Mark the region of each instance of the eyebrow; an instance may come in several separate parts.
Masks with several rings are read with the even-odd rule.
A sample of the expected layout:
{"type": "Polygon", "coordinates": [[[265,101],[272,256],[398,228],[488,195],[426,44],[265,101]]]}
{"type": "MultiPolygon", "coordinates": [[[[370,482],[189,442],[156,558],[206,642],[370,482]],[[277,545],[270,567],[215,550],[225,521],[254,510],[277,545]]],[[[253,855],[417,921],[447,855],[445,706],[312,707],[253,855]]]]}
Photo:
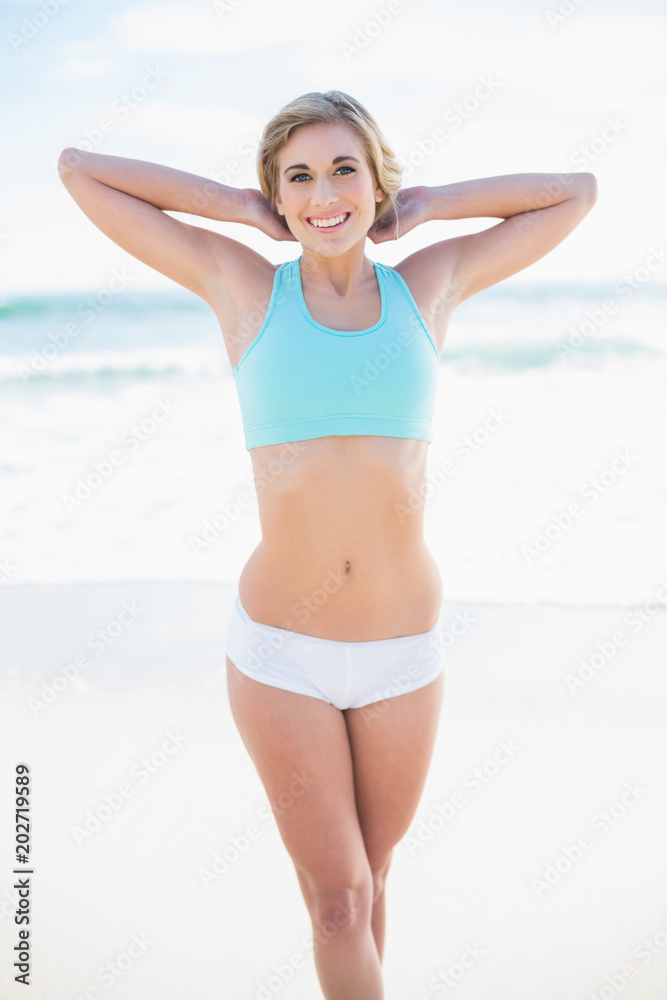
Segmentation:
{"type": "MultiPolygon", "coordinates": [[[[361,163],[355,156],[349,155],[343,155],[337,157],[332,160],[332,165],[335,165],[344,160],[352,160],[357,163],[361,163]]],[[[306,163],[300,163],[286,168],[283,172],[285,175],[289,170],[296,169],[310,169],[306,163]]]]}

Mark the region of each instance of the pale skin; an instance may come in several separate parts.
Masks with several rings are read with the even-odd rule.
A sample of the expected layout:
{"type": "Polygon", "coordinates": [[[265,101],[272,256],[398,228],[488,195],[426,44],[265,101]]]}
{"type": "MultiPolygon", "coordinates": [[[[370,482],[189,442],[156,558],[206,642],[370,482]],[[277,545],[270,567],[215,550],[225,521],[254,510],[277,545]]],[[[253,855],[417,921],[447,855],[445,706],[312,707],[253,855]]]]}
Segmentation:
{"type": "MultiPolygon", "coordinates": [[[[380,294],[372,262],[366,255],[366,237],[375,243],[396,239],[427,220],[492,218],[504,220],[480,232],[433,243],[391,266],[404,278],[441,353],[451,313],[461,301],[527,267],[556,247],[578,224],[597,200],[593,174],[520,174],[399,190],[397,209],[374,224],[375,207],[384,196],[366,158],[360,138],[346,123],[298,127],[279,153],[279,184],[273,206],[259,190],[226,188],[195,175],[135,160],[64,150],[58,163],[64,185],[93,223],[126,251],[205,299],[218,317],[231,366],[235,366],[261,327],[277,266],[239,241],[171,217],[167,210],[252,225],[274,239],[300,242],[303,295],[311,317],[334,330],[364,330],[376,324],[380,314],[380,294]],[[308,218],[351,213],[343,226],[330,231],[313,228],[308,218]]],[[[272,687],[246,677],[227,657],[228,691],[234,719],[271,803],[290,787],[294,773],[306,772],[313,781],[276,819],[282,839],[293,861],[313,927],[315,964],[326,1000],[381,1000],[385,921],[385,883],[394,848],[408,830],[417,809],[432,756],[443,695],[443,675],[425,687],[366,708],[340,710],[322,700],[272,687]]],[[[423,506],[402,520],[394,512],[426,479],[428,443],[418,440],[359,435],[329,437],[250,450],[256,482],[271,484],[257,493],[262,537],[238,579],[240,601],[254,620],[316,636],[353,642],[426,632],[436,621],[442,600],[441,573],[423,538],[423,506]],[[323,605],[307,599],[333,571],[339,581],[323,605]]]]}

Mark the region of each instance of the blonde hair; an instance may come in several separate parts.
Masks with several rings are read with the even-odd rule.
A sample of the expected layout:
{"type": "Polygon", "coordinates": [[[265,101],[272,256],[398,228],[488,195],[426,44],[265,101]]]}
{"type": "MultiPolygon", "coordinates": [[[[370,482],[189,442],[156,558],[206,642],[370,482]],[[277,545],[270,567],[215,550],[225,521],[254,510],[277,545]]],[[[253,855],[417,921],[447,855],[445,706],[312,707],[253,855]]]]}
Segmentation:
{"type": "Polygon", "coordinates": [[[275,209],[279,185],[278,157],[281,150],[287,143],[293,130],[300,126],[322,123],[345,123],[353,128],[362,143],[374,181],[384,191],[384,198],[375,205],[375,222],[394,207],[396,195],[401,186],[403,169],[373,117],[356,99],[338,89],[324,92],[310,92],[297,97],[282,108],[266,125],[260,140],[257,158],[257,170],[261,191],[275,209]]]}

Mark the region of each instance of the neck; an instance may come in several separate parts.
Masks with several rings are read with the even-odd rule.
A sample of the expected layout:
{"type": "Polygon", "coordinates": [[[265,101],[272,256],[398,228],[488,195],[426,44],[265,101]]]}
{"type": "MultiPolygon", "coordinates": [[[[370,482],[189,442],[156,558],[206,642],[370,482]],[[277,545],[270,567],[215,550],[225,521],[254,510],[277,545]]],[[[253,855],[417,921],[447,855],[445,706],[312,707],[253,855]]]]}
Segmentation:
{"type": "Polygon", "coordinates": [[[301,274],[310,284],[324,287],[333,287],[339,294],[363,285],[371,280],[375,282],[375,271],[373,262],[366,257],[364,250],[365,239],[340,255],[331,256],[323,255],[302,246],[302,252],[299,262],[301,274]]]}

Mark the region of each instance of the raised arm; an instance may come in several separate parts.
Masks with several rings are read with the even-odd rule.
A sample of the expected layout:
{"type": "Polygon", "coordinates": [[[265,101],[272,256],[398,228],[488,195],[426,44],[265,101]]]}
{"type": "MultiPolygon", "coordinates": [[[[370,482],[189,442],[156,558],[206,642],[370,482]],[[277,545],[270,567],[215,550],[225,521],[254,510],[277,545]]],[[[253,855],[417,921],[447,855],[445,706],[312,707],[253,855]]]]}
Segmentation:
{"type": "MultiPolygon", "coordinates": [[[[499,218],[503,221],[480,232],[437,242],[411,255],[401,263],[419,271],[421,280],[432,289],[455,289],[456,300],[460,301],[518,272],[547,254],[573,230],[593,206],[597,197],[597,186],[594,174],[583,172],[571,174],[550,174],[534,173],[500,176],[460,182],[436,187],[407,188],[403,196],[403,205],[409,228],[426,221],[472,218],[499,218]]],[[[374,240],[392,238],[389,224],[374,240]]],[[[399,235],[401,235],[401,210],[399,206],[399,235]]]]}
{"type": "Polygon", "coordinates": [[[281,216],[271,211],[259,191],[229,187],[200,176],[151,162],[78,150],[68,146],[60,155],[58,169],[63,184],[85,214],[106,235],[130,254],[202,297],[207,298],[214,283],[219,282],[234,259],[254,255],[261,261],[261,256],[240,242],[202,227],[195,226],[170,217],[166,211],[181,212],[221,221],[240,222],[255,226],[276,239],[293,239],[281,216]]]}

